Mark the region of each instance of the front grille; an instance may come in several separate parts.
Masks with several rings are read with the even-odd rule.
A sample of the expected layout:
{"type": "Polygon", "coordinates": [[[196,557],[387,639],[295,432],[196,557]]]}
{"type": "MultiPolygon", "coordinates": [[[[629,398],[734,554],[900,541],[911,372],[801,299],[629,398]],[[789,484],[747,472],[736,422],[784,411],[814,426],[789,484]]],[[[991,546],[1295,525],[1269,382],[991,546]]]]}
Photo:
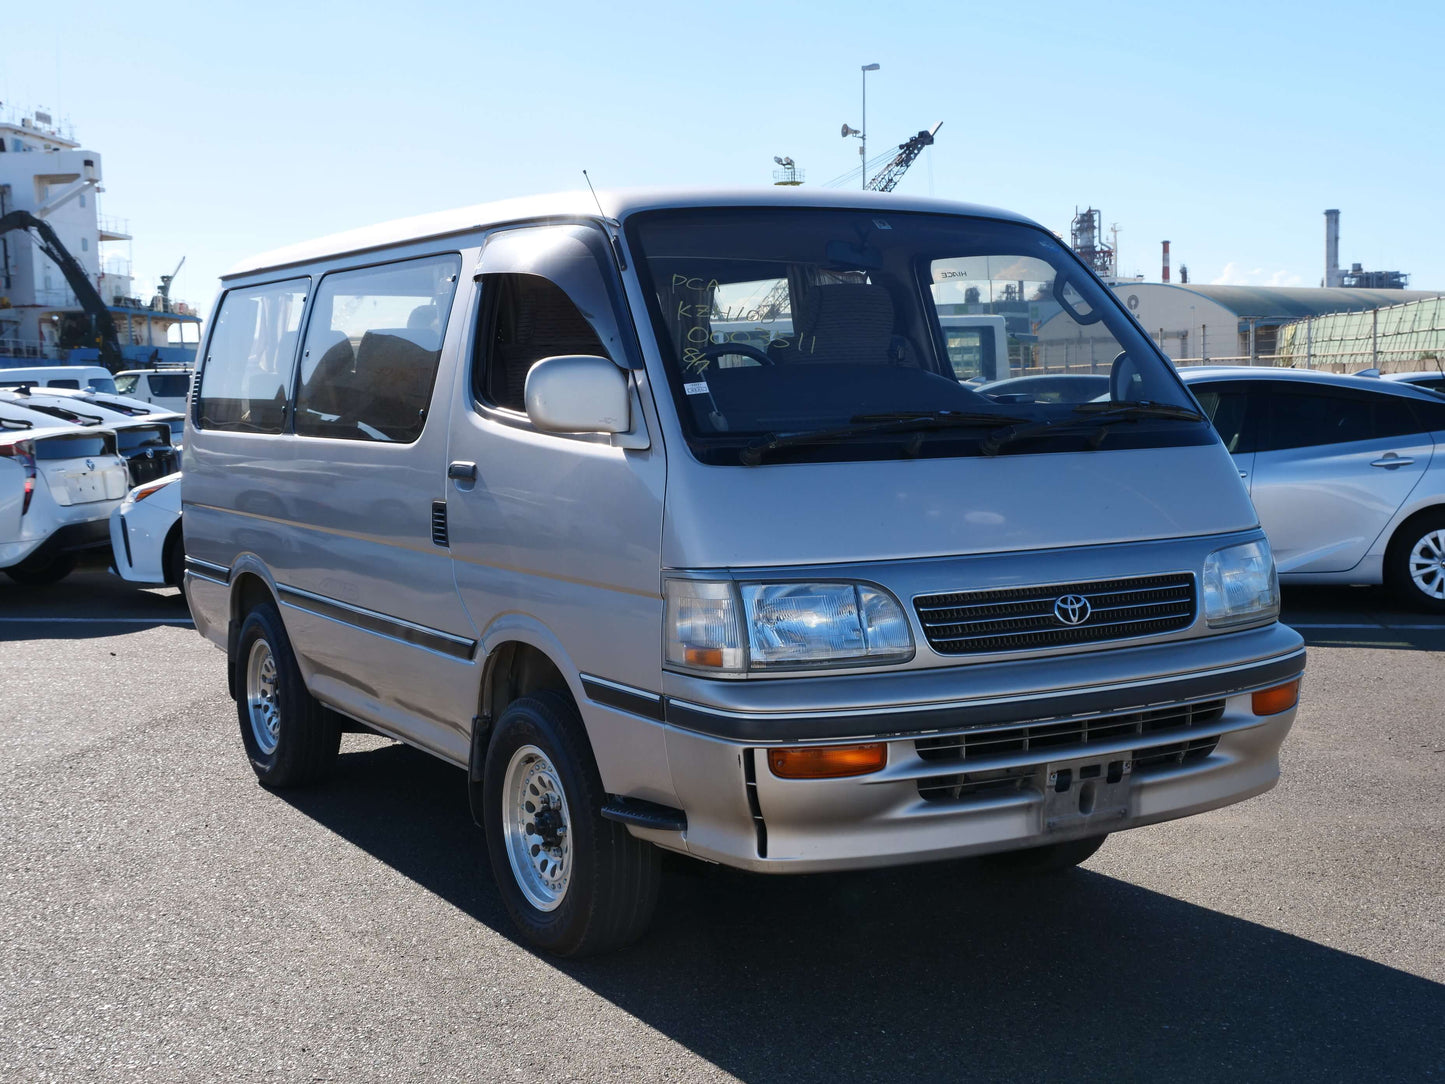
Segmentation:
{"type": "Polygon", "coordinates": [[[1049,763],[1090,757],[1091,746],[1139,738],[1129,754],[1135,772],[1172,767],[1203,759],[1212,753],[1219,739],[1215,734],[1190,737],[1190,731],[1211,726],[1223,716],[1225,703],[1223,699],[1133,712],[1048,722],[981,728],[958,734],[916,740],[917,756],[929,762],[957,761],[969,770],[957,774],[918,780],[919,796],[930,801],[954,801],[986,794],[1031,789],[1036,776],[1049,763]],[[1031,764],[1017,765],[1018,757],[1031,754],[1031,764]]]}
{"type": "Polygon", "coordinates": [[[915,608],[930,646],[939,654],[954,655],[988,653],[1054,647],[1163,634],[1190,627],[1196,614],[1193,573],[1168,574],[1030,587],[979,590],[916,597],[915,608]],[[1069,596],[1079,596],[1089,605],[1087,615],[1077,624],[1069,624],[1056,614],[1056,604],[1069,596]]]}
{"type": "Polygon", "coordinates": [[[130,481],[132,486],[143,484],[177,472],[177,454],[172,450],[151,453],[140,452],[127,459],[130,481]]]}

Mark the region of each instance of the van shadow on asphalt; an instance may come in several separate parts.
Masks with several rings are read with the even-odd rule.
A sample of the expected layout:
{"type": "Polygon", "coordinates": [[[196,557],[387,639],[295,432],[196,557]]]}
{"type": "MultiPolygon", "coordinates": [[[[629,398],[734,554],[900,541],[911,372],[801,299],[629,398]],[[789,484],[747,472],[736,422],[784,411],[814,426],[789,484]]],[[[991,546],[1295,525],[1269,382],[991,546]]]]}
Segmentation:
{"type": "MultiPolygon", "coordinates": [[[[949,1079],[1433,1079],[1445,1077],[1445,985],[1083,869],[1036,881],[998,878],[969,861],[854,874],[766,878],[669,858],[658,915],[642,943],[612,956],[572,963],[538,957],[538,966],[557,968],[668,1037],[742,1080],[949,1079]]],[[[414,750],[396,745],[341,755],[333,782],[312,792],[283,795],[295,807],[418,884],[510,938],[512,933],[469,814],[461,772],[414,750]]]]}

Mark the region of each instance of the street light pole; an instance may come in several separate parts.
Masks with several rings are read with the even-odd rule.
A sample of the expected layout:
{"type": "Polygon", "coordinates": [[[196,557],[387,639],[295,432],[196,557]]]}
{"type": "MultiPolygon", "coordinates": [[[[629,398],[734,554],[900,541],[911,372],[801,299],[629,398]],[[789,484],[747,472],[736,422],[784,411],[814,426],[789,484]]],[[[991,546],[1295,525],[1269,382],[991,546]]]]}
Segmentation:
{"type": "Polygon", "coordinates": [[[861,66],[862,80],[862,119],[860,152],[861,158],[860,172],[862,189],[866,191],[868,178],[866,172],[867,167],[866,144],[867,140],[866,111],[866,76],[869,71],[876,71],[881,68],[877,62],[861,66]]]}

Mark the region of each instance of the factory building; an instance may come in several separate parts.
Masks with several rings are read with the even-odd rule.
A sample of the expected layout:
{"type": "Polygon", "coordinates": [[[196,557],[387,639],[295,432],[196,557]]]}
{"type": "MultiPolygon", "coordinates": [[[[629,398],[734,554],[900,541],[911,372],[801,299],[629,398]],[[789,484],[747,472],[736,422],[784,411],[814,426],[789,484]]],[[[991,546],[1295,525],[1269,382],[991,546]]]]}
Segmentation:
{"type": "Polygon", "coordinates": [[[1279,328],[1299,320],[1334,313],[1357,313],[1434,296],[1431,292],[1386,289],[1281,287],[1147,283],[1120,283],[1112,288],[1143,327],[1168,355],[1182,363],[1209,361],[1268,362],[1276,356],[1279,328]]]}

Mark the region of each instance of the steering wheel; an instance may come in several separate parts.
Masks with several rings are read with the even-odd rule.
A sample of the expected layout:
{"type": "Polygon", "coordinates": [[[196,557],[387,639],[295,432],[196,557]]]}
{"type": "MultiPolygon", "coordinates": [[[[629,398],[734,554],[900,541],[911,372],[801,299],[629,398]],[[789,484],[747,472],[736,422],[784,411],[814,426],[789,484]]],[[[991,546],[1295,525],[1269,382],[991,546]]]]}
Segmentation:
{"type": "Polygon", "coordinates": [[[745,342],[713,343],[701,350],[701,357],[710,360],[729,355],[738,355],[754,359],[763,365],[773,365],[775,361],[762,350],[745,342]]]}

